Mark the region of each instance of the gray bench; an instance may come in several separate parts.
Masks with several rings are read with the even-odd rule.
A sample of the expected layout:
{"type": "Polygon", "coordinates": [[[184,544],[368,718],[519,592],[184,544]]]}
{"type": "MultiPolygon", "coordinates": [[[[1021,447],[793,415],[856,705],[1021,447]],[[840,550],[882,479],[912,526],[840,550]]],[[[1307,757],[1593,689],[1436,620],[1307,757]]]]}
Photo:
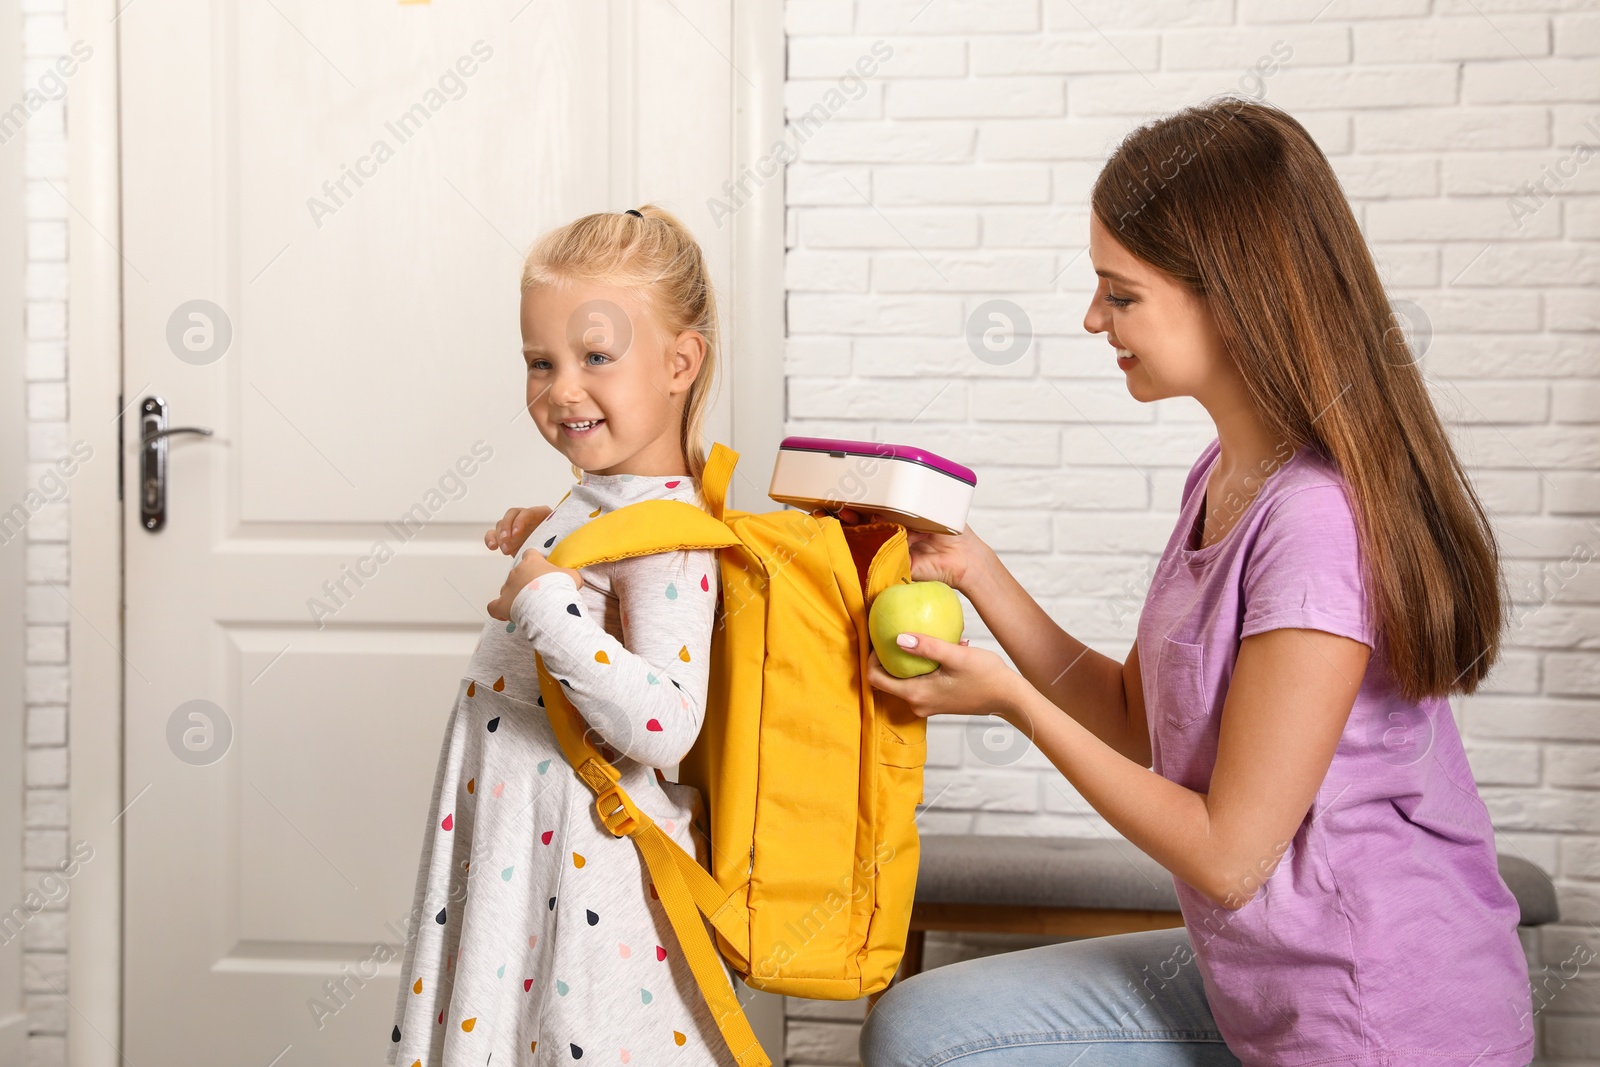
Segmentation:
{"type": "MultiPolygon", "coordinates": [[[[1070,937],[1085,937],[1183,926],[1170,873],[1130,843],[1123,840],[964,835],[926,835],[922,837],[920,863],[908,943],[896,981],[920,973],[926,931],[1009,933],[1070,937]]],[[[1497,857],[1500,874],[1519,902],[1522,926],[1538,926],[1559,919],[1555,888],[1546,873],[1525,859],[1502,854],[1497,857]]],[[[868,999],[874,1005],[881,992],[868,999]]]]}

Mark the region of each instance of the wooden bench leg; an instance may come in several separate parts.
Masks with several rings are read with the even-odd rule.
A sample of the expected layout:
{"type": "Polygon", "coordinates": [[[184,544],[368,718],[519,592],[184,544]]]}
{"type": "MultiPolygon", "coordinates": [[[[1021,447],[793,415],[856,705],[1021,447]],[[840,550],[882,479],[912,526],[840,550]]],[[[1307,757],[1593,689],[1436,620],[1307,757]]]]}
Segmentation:
{"type": "Polygon", "coordinates": [[[897,980],[902,980],[919,974],[922,970],[925,933],[924,929],[909,930],[907,943],[901,966],[897,974],[897,980]]]}

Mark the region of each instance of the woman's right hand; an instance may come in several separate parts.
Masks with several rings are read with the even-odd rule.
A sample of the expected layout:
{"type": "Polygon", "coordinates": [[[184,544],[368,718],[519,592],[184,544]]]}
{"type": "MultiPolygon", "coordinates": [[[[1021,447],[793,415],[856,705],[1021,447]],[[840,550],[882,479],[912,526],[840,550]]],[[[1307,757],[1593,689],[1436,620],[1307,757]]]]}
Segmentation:
{"type": "MultiPolygon", "coordinates": [[[[907,528],[911,578],[915,581],[940,581],[964,593],[966,583],[981,565],[987,547],[972,531],[968,524],[957,534],[934,533],[907,528]]],[[[845,505],[836,515],[844,525],[856,525],[879,521],[893,521],[872,513],[865,516],[854,508],[845,505]]],[[[820,517],[831,513],[820,507],[811,512],[812,517],[820,517]]]]}
{"type": "Polygon", "coordinates": [[[510,508],[497,525],[487,531],[484,538],[486,546],[492,550],[499,549],[503,554],[516,555],[534,529],[551,514],[552,509],[546,506],[535,506],[526,508],[510,508]]]}

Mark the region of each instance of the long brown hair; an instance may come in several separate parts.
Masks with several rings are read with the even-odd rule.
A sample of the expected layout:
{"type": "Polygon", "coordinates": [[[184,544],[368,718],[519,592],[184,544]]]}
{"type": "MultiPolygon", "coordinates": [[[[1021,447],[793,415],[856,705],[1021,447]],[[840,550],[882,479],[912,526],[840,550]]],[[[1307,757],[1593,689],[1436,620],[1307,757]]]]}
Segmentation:
{"type": "Polygon", "coordinates": [[[1255,100],[1225,97],[1146,123],[1122,140],[1094,184],[1090,203],[1097,218],[1127,251],[1188,286],[1206,303],[1268,429],[1296,447],[1309,446],[1333,463],[1345,481],[1358,524],[1371,620],[1399,689],[1411,699],[1475,690],[1497,659],[1506,605],[1494,532],[1431,402],[1414,353],[1396,318],[1355,218],[1327,158],[1300,123],[1286,112],[1255,100]]]}
{"type": "Polygon", "coordinates": [[[522,294],[534,287],[580,281],[636,290],[670,336],[691,328],[705,337],[706,349],[699,372],[685,400],[679,438],[691,478],[701,478],[707,457],[703,441],[703,429],[719,366],[718,308],[707,264],[695,238],[676,216],[653,203],[637,208],[640,217],[619,211],[588,214],[542,235],[526,258],[521,279],[522,294]]]}

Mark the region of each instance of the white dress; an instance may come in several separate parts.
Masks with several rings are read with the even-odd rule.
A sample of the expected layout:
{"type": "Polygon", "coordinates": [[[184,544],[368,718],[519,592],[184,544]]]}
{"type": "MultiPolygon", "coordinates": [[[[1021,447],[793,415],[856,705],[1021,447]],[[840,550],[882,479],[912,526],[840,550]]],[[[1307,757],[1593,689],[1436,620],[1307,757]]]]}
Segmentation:
{"type": "MultiPolygon", "coordinates": [[[[659,769],[677,764],[693,744],[703,719],[710,644],[720,592],[715,550],[694,548],[584,567],[581,592],[567,575],[548,574],[516,595],[509,622],[489,621],[462,679],[447,723],[424,837],[387,1061],[400,1067],[574,1064],[733,1067],[734,1062],[700,992],[634,842],[606,831],[596,810],[594,792],[575,775],[555,739],[539,696],[534,649],[593,729],[592,741],[617,768],[630,799],[678,843],[706,864],[703,805],[697,789],[667,781],[659,769]]],[[[547,552],[562,536],[598,515],[645,498],[678,498],[703,507],[695,478],[584,474],[530,537],[523,551],[547,552]]]]}

